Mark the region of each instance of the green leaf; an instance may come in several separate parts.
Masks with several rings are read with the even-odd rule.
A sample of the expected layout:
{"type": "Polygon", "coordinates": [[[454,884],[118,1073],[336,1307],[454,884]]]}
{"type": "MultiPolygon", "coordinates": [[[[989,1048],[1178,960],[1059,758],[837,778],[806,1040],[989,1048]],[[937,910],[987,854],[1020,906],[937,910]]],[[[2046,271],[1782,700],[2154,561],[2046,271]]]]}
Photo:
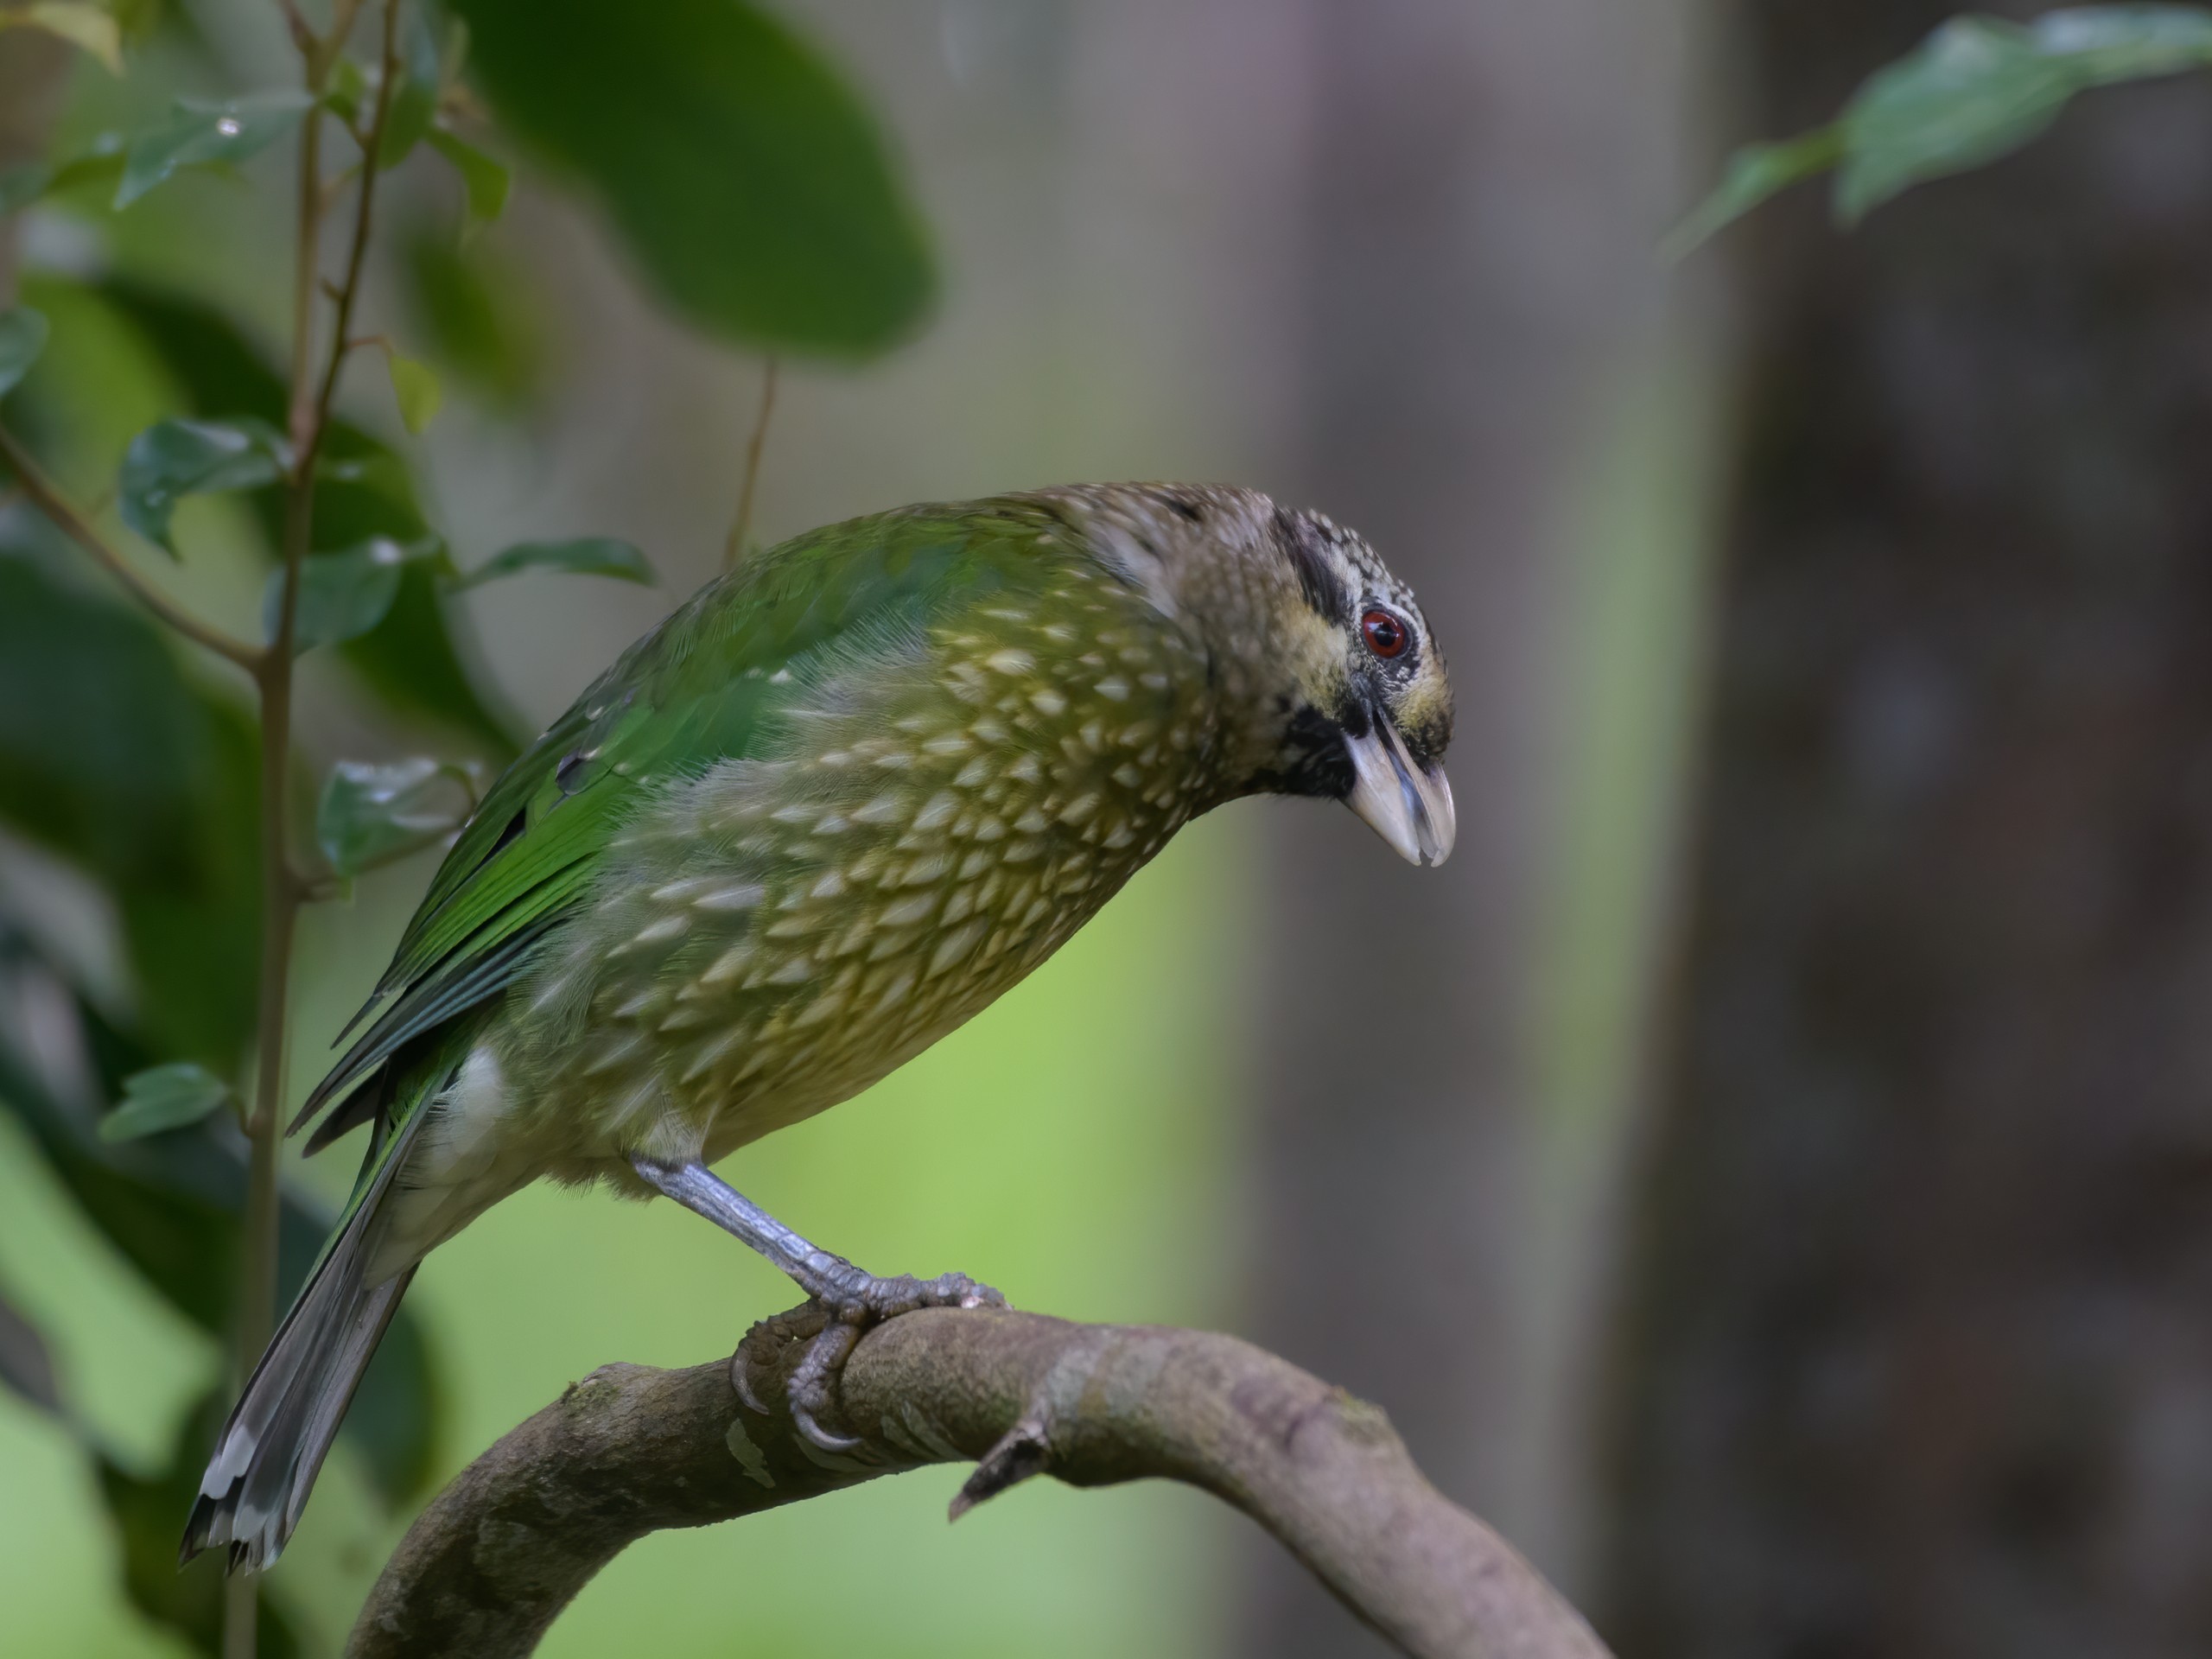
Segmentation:
{"type": "Polygon", "coordinates": [[[31,3],[0,11],[0,29],[13,25],[33,26],[69,41],[99,60],[111,74],[119,77],[124,73],[120,30],[115,16],[101,7],[79,0],[31,0],[31,3]]]}
{"type": "Polygon", "coordinates": [[[507,168],[486,152],[442,126],[427,133],[425,142],[453,166],[462,181],[470,218],[480,222],[496,220],[504,211],[511,188],[511,175],[507,168]]]}
{"type": "Polygon", "coordinates": [[[434,844],[459,828],[474,805],[460,769],[423,756],[385,765],[343,760],[334,767],[323,787],[316,814],[316,841],[334,874],[348,880],[375,866],[434,844]]]}
{"type": "MultiPolygon", "coordinates": [[[[456,730],[488,756],[503,760],[515,753],[507,722],[474,677],[474,650],[466,618],[448,615],[440,602],[435,563],[416,561],[404,567],[397,599],[382,626],[337,649],[382,704],[410,720],[432,721],[456,730]]],[[[130,280],[110,276],[89,290],[115,308],[176,380],[194,408],[203,413],[238,411],[280,423],[285,416],[286,387],[261,350],[223,315],[194,300],[130,280]]],[[[329,428],[318,471],[312,547],[346,547],[380,534],[409,542],[429,531],[406,466],[394,451],[349,422],[336,419],[329,428]]],[[[283,507],[283,491],[270,486],[251,496],[268,550],[278,545],[283,507]]],[[[42,276],[27,285],[32,289],[59,280],[42,276]]]]}
{"type": "Polygon", "coordinates": [[[325,106],[350,124],[359,122],[370,88],[367,78],[360,64],[353,59],[341,55],[333,66],[327,79],[323,99],[325,106]]]}
{"type": "MultiPolygon", "coordinates": [[[[430,133],[438,108],[439,91],[435,78],[424,81],[412,70],[408,71],[395,92],[386,115],[384,132],[378,153],[379,168],[389,169],[400,164],[430,133]]],[[[429,64],[430,73],[435,77],[436,65],[434,54],[429,64]]]]}
{"type": "MultiPolygon", "coordinates": [[[[338,644],[364,635],[384,621],[398,596],[404,567],[412,561],[436,558],[442,551],[442,542],[431,536],[404,543],[388,537],[374,537],[341,551],[310,556],[302,562],[295,619],[294,647],[296,654],[320,645],[338,644]]],[[[264,629],[272,641],[276,632],[284,585],[282,568],[270,571],[264,586],[263,609],[264,629]]]]}
{"type": "Polygon", "coordinates": [[[389,350],[386,354],[389,374],[404,425],[410,435],[419,435],[435,416],[442,404],[442,392],[435,374],[423,364],[389,350]]]}
{"type": "Polygon", "coordinates": [[[1832,168],[1841,154],[1844,133],[1840,126],[1821,129],[1788,142],[1757,143],[1740,148],[1732,158],[1721,185],[1662,243],[1662,257],[1672,261],[1685,257],[1721,230],[1789,186],[1832,168]]]}
{"type": "Polygon", "coordinates": [[[625,9],[620,27],[609,27],[604,0],[455,0],[451,9],[469,25],[473,72],[504,127],[587,185],[605,205],[653,287],[696,325],[752,346],[853,358],[880,353],[912,332],[931,298],[935,280],[923,232],[868,110],[822,58],[779,23],[743,0],[669,0],[625,9]]]}
{"type": "Polygon", "coordinates": [[[410,322],[444,368],[502,410],[512,413],[530,403],[545,379],[547,333],[531,289],[522,272],[489,250],[482,238],[459,238],[428,232],[411,237],[403,251],[410,322]]]}
{"type": "MultiPolygon", "coordinates": [[[[111,1144],[99,1139],[92,1108],[55,1096],[0,1025],[0,1112],[12,1114],[27,1131],[30,1143],[88,1218],[165,1299],[212,1336],[228,1331],[237,1225],[246,1199],[245,1146],[234,1131],[212,1122],[149,1139],[111,1144]]],[[[386,1501],[397,1504],[421,1491],[435,1471],[437,1401],[420,1324],[403,1306],[371,1365],[340,1433],[363,1451],[386,1501]]],[[[279,1305],[302,1285],[334,1218],[327,1211],[287,1189],[280,1193],[279,1305]]],[[[62,995],[63,1011],[73,1001],[83,1029],[78,1036],[107,1091],[120,1090],[119,1076],[143,1058],[134,1034],[107,1025],[88,1002],[62,995]]],[[[197,1423],[198,1441],[171,1471],[183,1484],[184,1500],[163,1505],[162,1571],[151,1582],[179,1585],[175,1561],[175,1517],[187,1508],[226,1399],[197,1423]]],[[[232,906],[248,938],[255,932],[251,906],[232,906]]],[[[0,947],[8,944],[8,914],[0,907],[0,947]]],[[[35,955],[18,967],[41,968],[35,955]]]]}
{"type": "Polygon", "coordinates": [[[59,1417],[65,1414],[57,1375],[45,1343],[31,1322],[0,1297],[0,1383],[40,1408],[59,1417]]]}
{"type": "Polygon", "coordinates": [[[2200,8],[2167,5],[2113,5],[2053,10],[2037,17],[2029,28],[2037,49],[2051,58],[2067,60],[2083,87],[2162,76],[2212,64],[2212,12],[2200,8]]]}
{"type": "Polygon", "coordinates": [[[2027,27],[1980,16],[1955,18],[1938,29],[1913,53],[1868,77],[1834,126],[1782,144],[1752,144],[1736,153],[1722,186],[1669,238],[1665,251],[1678,257],[1789,183],[1833,165],[1838,167],[1834,209],[1841,222],[1851,226],[1912,185],[1976,168],[2011,154],[2046,130],[2076,93],[2093,87],[2212,66],[2212,10],[2174,5],[2113,5],[2066,9],[2044,13],[2027,27]]]}
{"type": "Polygon", "coordinates": [[[139,1071],[124,1079],[124,1099],[99,1122],[100,1138],[113,1144],[195,1125],[224,1106],[233,1096],[230,1085],[195,1062],[176,1062],[139,1071]]]}
{"type": "Polygon", "coordinates": [[[165,420],[139,434],[128,447],[120,469],[118,505],[125,524],[172,554],[171,522],[177,502],[186,495],[257,488],[276,482],[289,466],[289,448],[275,428],[264,421],[249,416],[217,421],[165,420]]]}
{"type": "Polygon", "coordinates": [[[125,138],[120,133],[108,132],[99,135],[85,150],[60,164],[41,162],[25,162],[0,173],[0,216],[11,214],[48,195],[90,182],[109,182],[120,177],[124,163],[125,138]]]}
{"type": "Polygon", "coordinates": [[[117,1070],[115,1081],[155,1058],[189,1058],[227,1066],[250,1039],[255,1019],[258,960],[257,752],[253,724],[242,706],[186,677],[159,627],[108,589],[75,580],[70,565],[23,553],[28,531],[0,524],[0,824],[73,862],[114,896],[138,994],[138,1030],[149,1053],[117,1070]]]}
{"type": "Polygon", "coordinates": [[[315,103],[312,96],[302,91],[271,91],[224,101],[179,99],[165,121],[131,137],[122,178],[113,204],[118,209],[126,207],[163,182],[181,165],[232,165],[252,156],[289,130],[315,103]]]}
{"type": "Polygon", "coordinates": [[[0,397],[3,397],[20,382],[44,347],[48,334],[48,323],[43,314],[26,307],[17,307],[0,315],[0,397]]]}
{"type": "Polygon", "coordinates": [[[2010,153],[2047,128],[2081,84],[2067,65],[2041,54],[2026,30],[1996,20],[1955,18],[1937,29],[1916,53],[1872,75],[1843,113],[1847,143],[1836,185],[1836,213],[1848,226],[1915,183],[1978,167],[2010,153]]]}
{"type": "Polygon", "coordinates": [[[452,585],[456,590],[474,587],[531,570],[543,569],[575,575],[599,575],[652,586],[658,579],[645,556],[630,543],[613,538],[587,537],[572,540],[531,542],[513,544],[456,579],[452,585]]]}

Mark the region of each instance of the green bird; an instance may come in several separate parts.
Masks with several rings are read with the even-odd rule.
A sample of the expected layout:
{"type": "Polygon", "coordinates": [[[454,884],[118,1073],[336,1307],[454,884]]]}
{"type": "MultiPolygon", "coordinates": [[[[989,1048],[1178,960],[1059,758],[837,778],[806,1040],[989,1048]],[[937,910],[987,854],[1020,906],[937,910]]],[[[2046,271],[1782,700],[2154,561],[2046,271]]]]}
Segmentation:
{"type": "Polygon", "coordinates": [[[1244,489],[1135,485],[1077,486],[881,513],[799,536],[709,584],[622,656],[493,786],[448,855],[362,1014],[369,1022],[308,1099],[293,1129],[324,1114],[308,1151],[367,1122],[371,1144],[346,1211],[222,1429],[188,1523],[183,1554],[227,1545],[232,1567],[265,1567],[285,1546],[363,1370],[422,1258],[493,1205],[539,1178],[675,1198],[760,1250],[830,1316],[791,1384],[796,1423],[825,1447],[850,1446],[821,1426],[836,1370],[868,1323],[920,1306],[999,1304],[997,1294],[963,1276],[875,1278],[785,1227],[709,1171],[733,1150],[853,1096],[981,1011],[1057,950],[1192,817],[1255,791],[1343,799],[1409,861],[1440,863],[1454,839],[1453,803],[1440,766],[1453,716],[1444,659],[1412,595],[1356,534],[1244,489]]]}

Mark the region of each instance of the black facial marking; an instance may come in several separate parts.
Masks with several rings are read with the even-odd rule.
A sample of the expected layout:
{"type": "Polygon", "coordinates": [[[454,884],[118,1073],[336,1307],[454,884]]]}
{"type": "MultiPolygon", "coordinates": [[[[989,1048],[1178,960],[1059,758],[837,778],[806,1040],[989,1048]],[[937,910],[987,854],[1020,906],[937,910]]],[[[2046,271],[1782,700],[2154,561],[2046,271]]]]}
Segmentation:
{"type": "MultiPolygon", "coordinates": [[[[1263,792],[1340,799],[1351,792],[1355,779],[1343,726],[1311,705],[1301,707],[1287,723],[1275,765],[1262,772],[1253,781],[1253,788],[1263,792]]],[[[1363,711],[1358,717],[1363,732],[1367,720],[1363,711]]]]}
{"type": "Polygon", "coordinates": [[[1338,582],[1310,525],[1298,515],[1279,505],[1273,515],[1272,530],[1277,543],[1296,574],[1301,595],[1311,609],[1328,621],[1340,625],[1349,621],[1350,600],[1338,582]]]}
{"type": "Polygon", "coordinates": [[[1198,504],[1186,497],[1170,493],[1165,499],[1165,504],[1170,510],[1193,524],[1202,522],[1203,514],[1198,504]]]}

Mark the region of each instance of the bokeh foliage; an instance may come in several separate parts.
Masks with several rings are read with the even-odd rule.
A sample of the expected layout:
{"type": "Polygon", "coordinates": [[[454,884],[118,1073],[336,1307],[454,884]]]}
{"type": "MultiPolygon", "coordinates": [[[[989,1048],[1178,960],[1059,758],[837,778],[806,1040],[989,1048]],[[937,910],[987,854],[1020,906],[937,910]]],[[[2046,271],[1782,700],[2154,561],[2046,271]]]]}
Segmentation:
{"type": "Polygon", "coordinates": [[[1916,184],[1981,167],[2010,155],[2046,130],[2076,95],[2094,88],[2212,67],[2212,12],[2198,7],[2156,4],[2066,8],[2045,12],[2028,25],[1979,15],[1955,17],[1940,27],[1914,52],[1869,76],[1834,123],[1790,140],[1748,144],[1733,155],[1722,183],[1669,239],[1674,251],[1684,253],[1793,183],[1834,170],[1835,217],[1847,227],[1916,184]]]}
{"type": "MultiPolygon", "coordinates": [[[[123,982],[99,984],[78,949],[0,889],[0,1103],[86,1217],[166,1302],[213,1335],[230,1324],[245,1189],[245,1141],[228,1115],[254,1035],[258,962],[257,729],[244,695],[101,579],[12,490],[0,468],[0,840],[59,860],[105,901],[123,982]]],[[[912,332],[934,286],[923,233],[866,108],[824,60],[780,24],[736,0],[631,9],[465,0],[448,13],[408,5],[403,84],[394,88],[380,162],[451,168],[460,181],[460,223],[416,227],[408,259],[431,346],[511,411],[531,384],[528,339],[482,290],[468,235],[506,203],[505,129],[593,193],[656,294],[697,327],[734,343],[856,359],[912,332]]],[[[479,560],[455,557],[418,485],[407,442],[372,429],[383,405],[362,402],[360,417],[336,420],[321,450],[303,606],[307,643],[334,653],[368,722],[429,751],[341,763],[323,791],[315,835],[334,880],[438,838],[460,815],[421,786],[471,779],[513,755],[518,734],[448,594],[532,569],[652,581],[644,556],[605,537],[522,543],[479,560]]],[[[127,275],[102,266],[27,274],[19,309],[0,313],[0,419],[65,478],[115,460],[81,451],[82,401],[112,392],[39,366],[48,321],[124,340],[168,409],[124,451],[102,523],[138,557],[194,561],[198,520],[171,516],[183,494],[232,494],[246,510],[226,522],[267,566],[281,539],[287,394],[281,353],[245,299],[219,304],[164,281],[158,256],[127,275]]],[[[99,238],[113,214],[191,168],[236,168],[283,198],[282,157],[313,101],[289,86],[238,86],[214,99],[146,89],[144,123],[0,174],[0,212],[64,213],[99,238]]],[[[141,1611],[213,1652],[220,1602],[212,1571],[175,1573],[175,1539],[228,1386],[190,1414],[162,1471],[137,1474],[86,1441],[123,1545],[123,1579],[141,1611]]],[[[346,1421],[346,1436],[391,1503],[415,1498],[433,1467],[439,1427],[435,1371],[419,1325],[402,1311],[346,1421]]],[[[72,1422],[67,1393],[33,1323],[0,1299],[0,1383],[72,1422]]],[[[282,1294],[300,1283],[328,1223],[321,1204],[288,1192],[282,1219],[282,1294]]],[[[389,340],[382,349],[410,435],[442,401],[435,373],[389,340]]],[[[188,16],[163,16],[118,32],[226,72],[188,16]]],[[[348,62],[332,77],[331,115],[358,115],[375,71],[348,62]]],[[[289,1652],[291,1634],[272,1616],[263,1650],[289,1652]]]]}

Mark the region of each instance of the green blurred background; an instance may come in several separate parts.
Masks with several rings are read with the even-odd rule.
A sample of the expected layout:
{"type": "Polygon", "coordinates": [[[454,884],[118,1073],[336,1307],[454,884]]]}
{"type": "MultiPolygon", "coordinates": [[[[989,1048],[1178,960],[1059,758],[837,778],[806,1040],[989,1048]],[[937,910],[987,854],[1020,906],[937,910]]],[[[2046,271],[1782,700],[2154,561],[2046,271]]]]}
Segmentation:
{"type": "MultiPolygon", "coordinates": [[[[901,504],[1091,478],[1251,483],[1358,526],[1417,588],[1452,660],[1460,844],[1443,871],[1406,869],[1344,812],[1249,801],[1194,826],[1032,982],[866,1096],[739,1155],[728,1173],[784,1218],[879,1270],[967,1270],[1052,1313],[1233,1330],[1382,1404],[1438,1485],[1494,1522],[1638,1656],[2143,1656],[2212,1649],[2212,1343],[2205,1331],[2212,905],[2212,76],[2095,93],[2023,156],[1912,193],[1847,237],[1802,194],[1678,266],[1654,252],[1740,138],[1810,130],[1950,15],[1921,0],[784,0],[768,16],[728,0],[452,0],[483,29],[460,130],[515,167],[512,200],[487,225],[439,160],[419,153],[387,180],[362,323],[435,372],[445,407],[418,438],[370,358],[348,378],[329,538],[436,527],[465,565],[524,538],[617,536],[651,556],[658,587],[545,575],[439,597],[425,568],[377,631],[302,660],[300,770],[420,754],[494,764],[718,565],[772,354],[780,365],[752,538],[901,504]],[[643,171],[613,152],[667,105],[677,147],[643,171]]],[[[204,1402],[219,1389],[237,1140],[219,1120],[119,1154],[91,1131],[124,1073],[164,1058],[241,1065],[243,686],[154,635],[0,483],[0,1295],[51,1351],[62,1412],[0,1388],[0,1652],[186,1655],[207,1630],[167,1569],[204,1402]],[[79,1199],[118,1179],[105,1232],[79,1199]]],[[[1251,1527],[1186,1491],[1022,1489],[947,1528],[941,1469],[626,1552],[554,1627],[546,1652],[1359,1655],[1382,1649],[1251,1527]]],[[[297,1651],[330,1653],[422,1495],[598,1363],[706,1360],[789,1294],[746,1252],[672,1210],[533,1190],[496,1209],[423,1268],[369,1431],[340,1444],[270,1596],[297,1651]]],[[[266,413],[287,310],[287,139],[232,169],[189,169],[118,213],[111,171],[44,194],[7,219],[13,281],[54,334],[2,414],[115,534],[118,466],[133,435],[164,416],[266,413]]],[[[298,70],[267,0],[123,4],[125,76],[28,29],[0,27],[0,177],[162,118],[173,99],[291,84],[298,70]]],[[[305,914],[287,1088],[303,1094],[429,879],[424,853],[305,914]]],[[[234,632],[258,634],[268,492],[188,499],[175,566],[133,540],[141,569],[234,632]]],[[[285,1171],[307,1204],[343,1193],[352,1151],[285,1171]]],[[[2026,69],[2022,135],[2056,112],[2024,41],[2026,69]]],[[[2146,26],[2212,34],[2201,9],[2167,8],[2146,26]]]]}

